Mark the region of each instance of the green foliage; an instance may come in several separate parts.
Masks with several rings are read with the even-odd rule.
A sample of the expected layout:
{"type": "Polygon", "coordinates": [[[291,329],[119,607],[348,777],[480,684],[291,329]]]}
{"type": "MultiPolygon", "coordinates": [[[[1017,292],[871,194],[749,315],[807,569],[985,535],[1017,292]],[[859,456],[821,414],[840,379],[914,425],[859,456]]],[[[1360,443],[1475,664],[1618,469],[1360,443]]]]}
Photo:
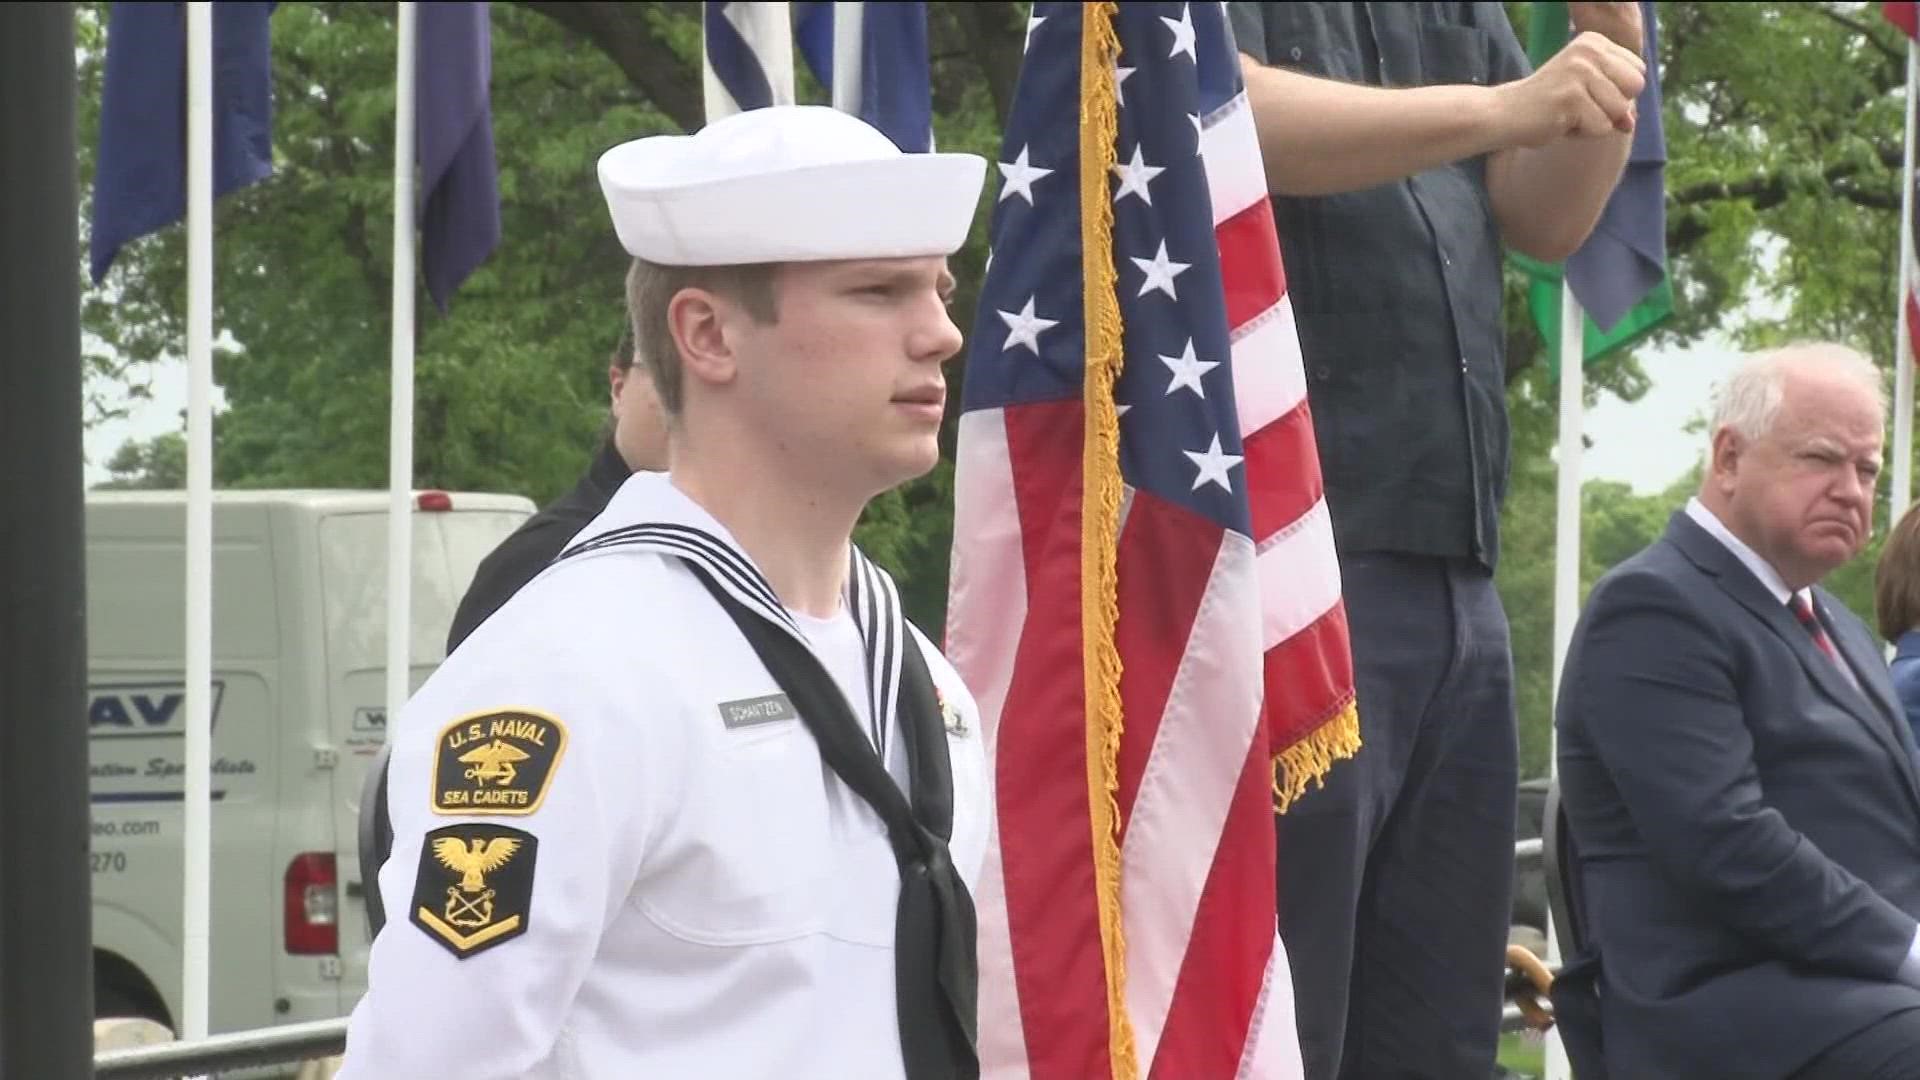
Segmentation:
{"type": "MultiPolygon", "coordinates": [[[[501,175],[504,244],[439,314],[417,289],[416,484],[514,491],[544,502],[571,486],[588,464],[606,414],[605,362],[620,333],[624,257],[608,227],[592,164],[603,148],[643,133],[689,129],[699,123],[698,5],[494,4],[493,118],[501,175]]],[[[1589,405],[1608,395],[1633,402],[1662,374],[1641,365],[1646,352],[1728,332],[1749,347],[1810,334],[1843,339],[1891,362],[1905,46],[1870,3],[1659,4],[1669,160],[1669,250],[1677,313],[1650,339],[1587,368],[1589,405]],[[1750,302],[1780,314],[1743,323],[1737,314],[1750,302]]],[[[216,329],[226,335],[214,372],[229,406],[217,422],[215,475],[220,486],[325,485],[385,487],[388,439],[394,27],[391,4],[283,4],[273,20],[276,176],[216,205],[216,329]]],[[[1514,454],[1499,583],[1512,625],[1526,771],[1544,773],[1550,712],[1557,391],[1516,270],[1507,281],[1507,329],[1514,454]]],[[[96,421],[178,354],[184,337],[183,231],[176,228],[130,246],[103,287],[86,289],[84,317],[96,421]]],[[[939,146],[994,156],[1022,54],[1026,4],[930,5],[936,136],[939,146]]],[[[899,577],[913,618],[932,631],[943,623],[952,517],[952,421],[934,474],[875,503],[861,526],[860,541],[899,577]]],[[[1597,483],[1586,492],[1581,594],[1603,570],[1650,541],[1691,488],[1685,483],[1652,497],[1597,483]]],[[[80,4],[80,176],[90,183],[97,128],[105,4],[80,4]]],[[[957,324],[972,332],[995,185],[988,183],[970,242],[955,258],[957,324]]],[[[168,439],[123,450],[113,484],[162,482],[178,475],[168,439]]],[[[1831,582],[1864,616],[1874,550],[1831,582]]],[[[1507,4],[1522,41],[1531,5],[1507,4]]],[[[802,76],[803,96],[819,101],[820,89],[802,76]]],[[[955,360],[948,381],[961,385],[965,363],[955,360]]]]}
{"type": "Polygon", "coordinates": [[[169,432],[144,441],[131,441],[122,445],[105,465],[111,474],[109,479],[97,485],[100,490],[179,489],[186,487],[187,461],[185,434],[169,432]]]}

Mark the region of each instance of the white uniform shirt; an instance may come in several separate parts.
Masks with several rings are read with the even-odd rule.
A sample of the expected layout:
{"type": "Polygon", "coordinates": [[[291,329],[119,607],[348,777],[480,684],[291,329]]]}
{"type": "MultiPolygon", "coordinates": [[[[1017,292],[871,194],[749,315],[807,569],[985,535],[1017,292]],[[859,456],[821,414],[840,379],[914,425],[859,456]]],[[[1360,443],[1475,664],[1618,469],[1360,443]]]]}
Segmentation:
{"type": "MultiPolygon", "coordinates": [[[[903,1075],[895,997],[894,933],[900,874],[880,818],[827,768],[813,739],[733,622],[678,557],[618,545],[563,560],[527,585],[438,668],[393,724],[389,792],[394,848],[378,879],[389,920],[371,950],[368,991],[352,1013],[342,1080],[691,1077],[878,1078],[903,1075]],[[446,805],[505,807],[512,815],[446,805]]],[[[946,706],[954,788],[952,859],[970,890],[978,885],[991,797],[976,705],[954,670],[917,630],[907,627],[946,706]]],[[[891,771],[906,786],[890,695],[867,690],[888,685],[886,635],[870,651],[860,633],[891,600],[891,583],[869,575],[869,588],[824,635],[824,661],[864,722],[878,712],[891,771]],[[860,666],[851,668],[845,626],[854,626],[860,666]]],[[[581,538],[650,521],[694,528],[744,558],[722,528],[659,474],[636,474],[581,538]]]]}

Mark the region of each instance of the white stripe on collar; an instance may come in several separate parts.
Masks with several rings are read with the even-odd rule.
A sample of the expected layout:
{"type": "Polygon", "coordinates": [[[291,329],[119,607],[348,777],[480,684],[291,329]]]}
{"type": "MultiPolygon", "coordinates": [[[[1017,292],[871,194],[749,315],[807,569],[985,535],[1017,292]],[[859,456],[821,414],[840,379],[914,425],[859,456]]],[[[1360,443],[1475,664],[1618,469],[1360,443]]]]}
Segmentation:
{"type": "MultiPolygon", "coordinates": [[[[573,539],[554,562],[616,550],[644,550],[677,557],[704,569],[733,597],[781,627],[818,657],[817,649],[787,611],[769,582],[723,526],[672,484],[664,473],[635,473],[617,491],[605,510],[573,539]]],[[[843,598],[865,644],[872,723],[869,738],[884,759],[897,708],[903,650],[909,642],[894,580],[857,548],[852,546],[843,598]]]]}

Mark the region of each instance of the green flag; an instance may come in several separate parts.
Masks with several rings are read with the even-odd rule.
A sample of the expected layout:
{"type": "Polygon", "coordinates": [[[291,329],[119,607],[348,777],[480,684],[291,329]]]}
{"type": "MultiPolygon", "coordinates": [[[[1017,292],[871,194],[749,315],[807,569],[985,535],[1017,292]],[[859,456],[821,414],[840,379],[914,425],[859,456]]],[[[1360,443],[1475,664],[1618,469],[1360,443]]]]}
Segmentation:
{"type": "MultiPolygon", "coordinates": [[[[1568,280],[1585,316],[1583,361],[1589,362],[1611,350],[1636,343],[1673,314],[1673,296],[1665,265],[1664,142],[1657,63],[1649,62],[1646,84],[1637,102],[1637,122],[1627,166],[1589,239],[1563,264],[1546,264],[1514,252],[1509,257],[1533,279],[1529,287],[1528,308],[1547,345],[1550,370],[1559,370],[1561,281],[1568,280]]],[[[1536,69],[1566,45],[1571,35],[1566,2],[1538,0],[1531,5],[1527,53],[1536,69]]],[[[1658,58],[1654,3],[1640,3],[1645,29],[1646,57],[1658,58]]]]}

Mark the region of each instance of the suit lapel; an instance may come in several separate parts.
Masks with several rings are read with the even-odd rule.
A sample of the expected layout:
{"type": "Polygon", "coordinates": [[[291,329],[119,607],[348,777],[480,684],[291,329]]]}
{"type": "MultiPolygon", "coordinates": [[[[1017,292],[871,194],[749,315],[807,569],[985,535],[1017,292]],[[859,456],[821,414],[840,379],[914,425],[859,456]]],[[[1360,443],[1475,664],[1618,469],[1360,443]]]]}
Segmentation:
{"type": "Polygon", "coordinates": [[[1832,599],[1819,589],[1814,589],[1815,605],[1844,661],[1850,666],[1860,685],[1861,692],[1854,695],[1857,700],[1863,695],[1871,704],[1872,727],[1900,763],[1917,800],[1920,801],[1920,763],[1916,763],[1913,752],[1900,737],[1900,725],[1904,724],[1903,713],[1895,698],[1885,665],[1872,641],[1851,623],[1827,617],[1826,610],[1832,599]]]}
{"type": "MultiPolygon", "coordinates": [[[[1883,666],[1874,668],[1871,644],[1856,641],[1850,631],[1835,629],[1835,621],[1820,615],[1844,662],[1849,664],[1861,686],[1857,690],[1827,656],[1819,650],[1811,634],[1729,549],[1682,511],[1675,514],[1668,535],[1693,563],[1714,578],[1725,592],[1750,611],[1792,650],[1805,672],[1825,696],[1856,718],[1880,746],[1893,757],[1905,778],[1910,796],[1920,806],[1920,768],[1891,725],[1900,712],[1892,706],[1883,666]]],[[[1815,589],[1816,605],[1823,610],[1831,599],[1815,589]]]]}

